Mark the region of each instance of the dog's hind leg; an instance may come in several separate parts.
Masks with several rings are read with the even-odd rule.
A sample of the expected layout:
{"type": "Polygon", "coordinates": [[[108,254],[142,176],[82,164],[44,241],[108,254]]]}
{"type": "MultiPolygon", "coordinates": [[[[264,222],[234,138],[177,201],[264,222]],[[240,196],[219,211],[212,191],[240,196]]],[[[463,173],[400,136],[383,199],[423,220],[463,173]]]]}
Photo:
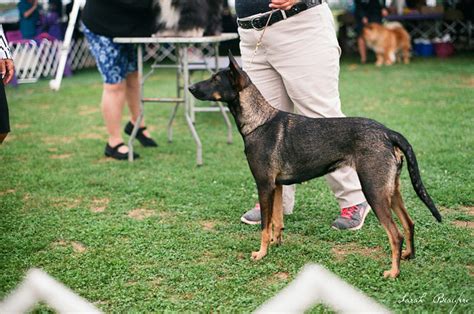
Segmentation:
{"type": "Polygon", "coordinates": [[[267,253],[269,244],[271,240],[272,234],[272,221],[273,207],[275,191],[275,185],[269,184],[257,184],[258,191],[259,197],[259,201],[261,212],[261,225],[262,229],[261,234],[261,243],[259,251],[253,252],[251,256],[253,260],[259,260],[263,258],[267,253]]]}
{"type": "Polygon", "coordinates": [[[377,162],[370,163],[369,161],[367,168],[362,171],[358,167],[357,171],[365,197],[372,208],[378,219],[388,235],[392,253],[392,264],[391,269],[384,272],[384,277],[396,278],[399,274],[400,270],[400,265],[401,251],[403,243],[403,238],[392,218],[391,208],[391,195],[393,195],[393,184],[386,183],[393,179],[383,175],[387,170],[383,167],[376,169],[377,162]],[[374,177],[374,175],[378,175],[378,177],[374,177]]]}
{"type": "Polygon", "coordinates": [[[283,216],[283,208],[282,185],[277,185],[275,189],[274,197],[273,210],[272,218],[273,230],[273,235],[271,241],[272,244],[280,245],[282,242],[282,230],[284,229],[283,216]]]}
{"type": "Polygon", "coordinates": [[[398,176],[397,176],[394,193],[392,197],[392,208],[400,220],[403,226],[406,242],[406,250],[402,251],[401,259],[412,259],[415,257],[414,238],[414,224],[405,207],[403,199],[400,190],[400,181],[398,176]]]}
{"type": "Polygon", "coordinates": [[[372,207],[381,224],[385,230],[387,234],[391,248],[392,256],[392,262],[391,269],[383,272],[384,278],[396,278],[399,274],[400,270],[400,266],[401,252],[403,244],[403,238],[398,229],[395,223],[392,218],[389,201],[385,197],[381,199],[374,198],[366,195],[367,200],[372,207]]]}

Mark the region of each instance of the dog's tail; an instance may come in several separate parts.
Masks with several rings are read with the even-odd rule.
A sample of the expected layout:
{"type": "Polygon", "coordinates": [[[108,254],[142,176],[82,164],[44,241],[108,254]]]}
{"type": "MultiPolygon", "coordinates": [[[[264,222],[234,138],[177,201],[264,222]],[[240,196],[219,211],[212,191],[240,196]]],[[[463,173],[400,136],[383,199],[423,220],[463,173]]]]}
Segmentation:
{"type": "Polygon", "coordinates": [[[385,27],[389,29],[392,29],[403,28],[403,25],[401,23],[397,22],[388,22],[384,24],[385,27]]]}
{"type": "Polygon", "coordinates": [[[416,157],[412,147],[409,143],[404,136],[399,133],[390,130],[388,133],[389,138],[392,142],[394,144],[401,149],[405,156],[407,160],[407,164],[408,170],[414,190],[418,196],[424,203],[438,222],[442,222],[442,218],[439,212],[424,186],[420,175],[416,157]]]}

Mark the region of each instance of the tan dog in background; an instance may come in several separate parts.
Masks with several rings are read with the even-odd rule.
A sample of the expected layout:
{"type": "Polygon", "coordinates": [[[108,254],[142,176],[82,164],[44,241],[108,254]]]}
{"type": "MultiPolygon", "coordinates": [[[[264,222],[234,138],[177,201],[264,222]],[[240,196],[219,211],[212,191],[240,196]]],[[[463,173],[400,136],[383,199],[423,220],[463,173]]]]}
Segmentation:
{"type": "Polygon", "coordinates": [[[368,23],[363,30],[362,35],[367,44],[368,47],[375,51],[377,59],[375,64],[380,67],[382,64],[391,65],[397,60],[401,62],[401,57],[403,57],[403,61],[405,64],[409,64],[411,46],[410,41],[410,36],[400,23],[390,23],[384,26],[376,23],[368,23]]]}

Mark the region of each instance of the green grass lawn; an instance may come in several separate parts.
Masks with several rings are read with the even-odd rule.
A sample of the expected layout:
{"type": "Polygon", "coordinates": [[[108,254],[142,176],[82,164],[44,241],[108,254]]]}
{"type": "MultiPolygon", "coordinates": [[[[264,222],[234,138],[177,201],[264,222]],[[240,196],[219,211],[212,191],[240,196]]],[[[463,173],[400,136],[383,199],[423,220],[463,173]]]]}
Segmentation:
{"type": "MultiPolygon", "coordinates": [[[[338,214],[337,205],[324,180],[318,179],[298,186],[295,213],[285,219],[285,241],[283,246],[271,249],[270,254],[260,262],[250,261],[250,253],[259,247],[259,227],[240,224],[239,217],[256,201],[256,188],[243,153],[242,141],[234,126],[234,144],[226,145],[226,129],[219,113],[197,113],[196,126],[204,147],[204,166],[195,167],[195,145],[181,113],[175,122],[173,143],[167,144],[166,125],[172,105],[150,105],[145,109],[149,128],[161,146],[155,149],[136,148],[143,158],[133,163],[112,161],[103,157],[106,137],[100,111],[101,80],[96,70],[84,71],[64,80],[60,92],[50,92],[47,81],[7,89],[11,112],[12,132],[0,149],[0,299],[17,286],[29,268],[39,267],[106,312],[221,311],[250,312],[287,285],[306,263],[319,263],[395,312],[465,312],[474,310],[474,262],[473,251],[474,199],[474,58],[472,54],[449,59],[415,59],[410,65],[376,68],[372,64],[361,66],[342,60],[340,83],[343,111],[349,116],[361,116],[373,118],[404,134],[415,148],[424,182],[444,217],[443,224],[438,224],[413,191],[405,168],[402,177],[403,192],[408,210],[415,222],[416,259],[402,263],[400,277],[395,280],[384,280],[381,273],[390,267],[390,252],[387,236],[374,215],[370,214],[363,229],[357,232],[336,232],[329,227],[338,214]],[[469,300],[462,304],[449,303],[460,297],[469,300]]],[[[146,95],[174,95],[174,73],[165,71],[151,78],[146,89],[146,95]]],[[[196,81],[208,75],[196,73],[193,77],[196,81]]],[[[313,312],[327,311],[320,305],[313,312]]]]}

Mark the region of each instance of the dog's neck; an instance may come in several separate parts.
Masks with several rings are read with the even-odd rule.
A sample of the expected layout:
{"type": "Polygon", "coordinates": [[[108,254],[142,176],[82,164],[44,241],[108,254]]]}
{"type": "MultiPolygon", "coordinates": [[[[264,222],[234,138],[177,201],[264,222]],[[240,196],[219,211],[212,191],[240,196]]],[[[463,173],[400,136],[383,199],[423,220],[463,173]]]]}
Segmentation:
{"type": "Polygon", "coordinates": [[[273,118],[278,112],[278,110],[270,105],[259,91],[254,84],[251,84],[239,92],[239,97],[235,102],[231,111],[235,118],[238,127],[241,134],[245,136],[249,134],[262,125],[273,118]]]}

